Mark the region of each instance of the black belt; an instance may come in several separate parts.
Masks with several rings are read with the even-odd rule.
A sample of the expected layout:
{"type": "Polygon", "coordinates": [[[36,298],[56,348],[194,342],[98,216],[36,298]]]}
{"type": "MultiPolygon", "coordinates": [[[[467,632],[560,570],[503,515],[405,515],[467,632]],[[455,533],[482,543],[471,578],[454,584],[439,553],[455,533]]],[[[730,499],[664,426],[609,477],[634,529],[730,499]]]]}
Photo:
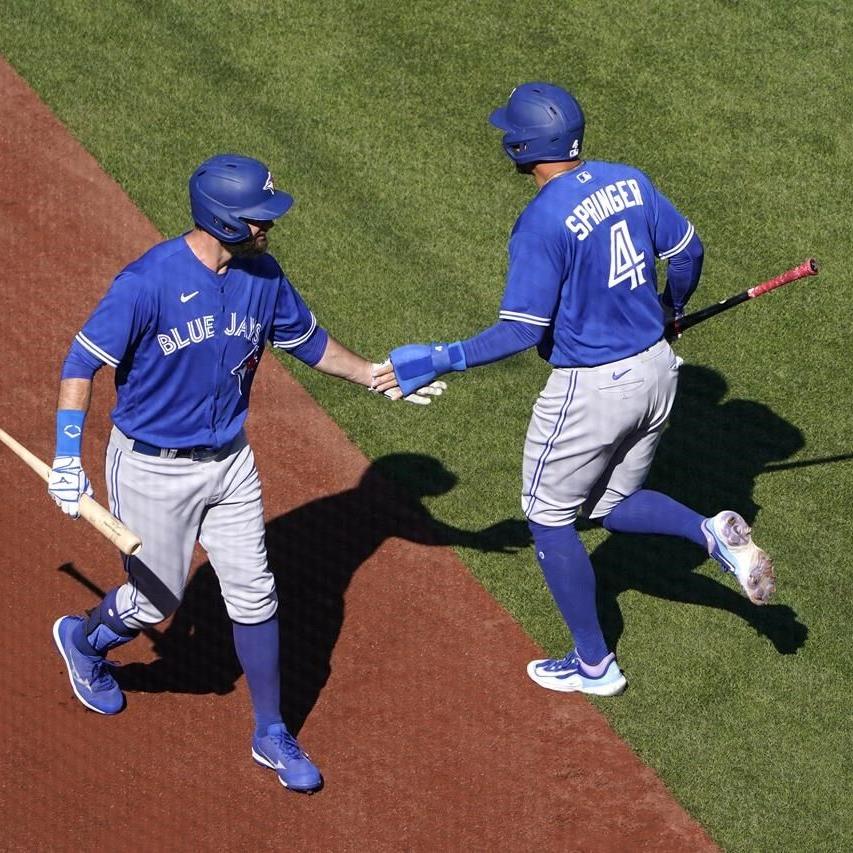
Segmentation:
{"type": "Polygon", "coordinates": [[[139,440],[134,440],[131,447],[133,451],[144,455],[170,459],[177,458],[187,458],[195,460],[200,460],[212,458],[224,450],[227,446],[216,448],[199,446],[187,448],[161,448],[139,440]]]}

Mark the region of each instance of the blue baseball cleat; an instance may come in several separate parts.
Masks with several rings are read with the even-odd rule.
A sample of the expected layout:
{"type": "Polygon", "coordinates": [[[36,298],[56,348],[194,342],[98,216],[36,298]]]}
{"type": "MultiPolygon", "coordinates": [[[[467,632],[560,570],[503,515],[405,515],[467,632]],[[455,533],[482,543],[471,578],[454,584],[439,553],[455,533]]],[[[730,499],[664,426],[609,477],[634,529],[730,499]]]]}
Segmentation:
{"type": "Polygon", "coordinates": [[[619,668],[613,653],[609,654],[602,663],[608,662],[605,671],[598,677],[589,675],[583,668],[576,651],[572,650],[563,659],[545,659],[532,661],[528,664],[527,673],[532,680],[544,688],[561,692],[579,692],[600,696],[613,696],[623,693],[628,682],[619,668]]]}
{"type": "Polygon", "coordinates": [[[252,757],[260,765],[276,770],[280,783],[285,787],[298,792],[312,793],[322,786],[323,780],[319,771],[283,723],[270,725],[265,736],[253,736],[252,757]]]}
{"type": "Polygon", "coordinates": [[[766,604],[774,593],[776,588],[775,575],[770,557],[752,541],[751,528],[737,512],[726,510],[702,522],[701,527],[707,541],[709,555],[718,562],[724,571],[734,574],[750,601],[758,605],[766,604]]]}
{"type": "Polygon", "coordinates": [[[102,656],[91,657],[82,653],[75,645],[72,638],[72,633],[83,621],[82,617],[74,616],[65,616],[58,619],[53,625],[53,635],[56,646],[66,665],[70,681],[74,694],[84,706],[98,713],[108,715],[116,714],[123,709],[125,702],[124,696],[110,670],[110,663],[102,656]]]}

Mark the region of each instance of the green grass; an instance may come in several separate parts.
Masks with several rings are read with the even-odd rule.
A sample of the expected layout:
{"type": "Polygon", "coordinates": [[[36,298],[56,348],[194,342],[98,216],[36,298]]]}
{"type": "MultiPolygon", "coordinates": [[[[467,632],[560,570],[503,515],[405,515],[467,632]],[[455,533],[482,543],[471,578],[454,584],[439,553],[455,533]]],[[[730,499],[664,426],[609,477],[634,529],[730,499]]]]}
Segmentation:
{"type": "MultiPolygon", "coordinates": [[[[507,233],[533,188],[513,172],[485,118],[518,81],[540,78],[562,83],[577,93],[587,114],[586,155],[639,165],[692,218],[706,245],[706,267],[694,305],[708,304],[816,254],[824,266],[820,277],[785,289],[689,332],[677,347],[688,363],[680,399],[654,469],[651,484],[708,513],[730,504],[756,519],[761,539],[777,557],[780,603],[761,612],[747,606],[692,546],[584,531],[598,569],[603,621],[633,685],[621,700],[598,703],[613,724],[721,845],[730,851],[843,850],[853,847],[850,704],[853,682],[849,655],[851,580],[851,373],[847,276],[853,144],[849,121],[853,90],[853,10],[842,2],[678,2],[468,3],[317,2],[214,4],[195,2],[41,2],[5,0],[0,23],[1,50],[161,230],[172,235],[187,226],[186,179],[197,161],[220,150],[238,150],[265,159],[298,204],[272,235],[274,251],[324,324],[348,345],[376,358],[398,343],[464,337],[493,322],[502,290],[507,233]]],[[[411,451],[437,457],[459,478],[455,489],[423,499],[437,520],[471,531],[519,516],[520,453],[529,411],[548,369],[529,354],[452,380],[449,394],[431,408],[385,405],[291,363],[287,365],[371,458],[411,451]]],[[[549,652],[562,652],[570,639],[544,587],[531,548],[512,555],[459,548],[474,574],[549,652]]]]}

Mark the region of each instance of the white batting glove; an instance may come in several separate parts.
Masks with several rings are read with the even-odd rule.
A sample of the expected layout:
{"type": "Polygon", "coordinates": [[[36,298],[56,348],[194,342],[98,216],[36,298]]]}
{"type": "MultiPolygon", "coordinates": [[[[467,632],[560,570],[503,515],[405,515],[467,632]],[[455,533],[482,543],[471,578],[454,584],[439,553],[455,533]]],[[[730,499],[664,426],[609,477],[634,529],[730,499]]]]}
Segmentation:
{"type": "MultiPolygon", "coordinates": [[[[427,405],[431,403],[431,398],[435,396],[440,396],[447,388],[447,384],[440,380],[435,380],[428,385],[418,389],[413,393],[401,398],[406,402],[421,405],[427,405]]],[[[400,399],[403,393],[397,388],[383,393],[393,400],[400,399]],[[397,396],[392,396],[395,391],[397,396]]]]}
{"type": "Polygon", "coordinates": [[[81,495],[85,494],[92,496],[93,490],[88,478],[83,470],[80,457],[76,456],[58,456],[54,459],[48,483],[48,492],[63,512],[73,518],[77,518],[79,514],[79,503],[81,495]]]}
{"type": "Polygon", "coordinates": [[[431,397],[439,396],[447,389],[447,385],[444,381],[436,380],[404,397],[400,388],[396,383],[396,378],[389,358],[385,362],[372,364],[373,385],[368,389],[372,392],[379,393],[394,401],[402,399],[407,402],[419,405],[427,405],[431,403],[431,397]]]}

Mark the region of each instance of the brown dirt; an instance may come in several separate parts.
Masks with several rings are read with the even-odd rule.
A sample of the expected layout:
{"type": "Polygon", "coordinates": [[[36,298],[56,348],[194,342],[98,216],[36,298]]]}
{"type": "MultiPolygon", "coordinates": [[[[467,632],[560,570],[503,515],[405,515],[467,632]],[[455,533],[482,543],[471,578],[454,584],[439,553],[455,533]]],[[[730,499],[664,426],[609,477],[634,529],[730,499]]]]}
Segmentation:
{"type": "MultiPolygon", "coordinates": [[[[29,470],[0,448],[0,491],[4,496],[0,574],[4,687],[0,817],[3,849],[250,850],[711,850],[714,845],[584,698],[547,693],[528,682],[523,666],[541,652],[447,549],[433,546],[426,511],[394,495],[376,470],[275,361],[267,356],[258,374],[250,430],[265,486],[270,548],[282,593],[286,713],[325,775],[326,789],[311,798],[292,794],[249,760],[250,708],[215,582],[201,554],[183,606],[171,624],[121,650],[129,707],[112,719],[86,712],[74,698],[49,633],[56,616],[93,606],[96,587],[109,588],[122,578],[116,553],[88,525],[63,518],[29,470]]],[[[53,410],[58,371],[68,343],[116,271],[160,237],[154,228],[9,67],[0,62],[0,201],[4,292],[9,306],[1,321],[3,374],[0,425],[49,461],[53,443],[53,410]]],[[[84,450],[97,495],[105,496],[101,468],[112,392],[108,369],[98,376],[84,450]]],[[[397,458],[383,463],[438,463],[397,458]]]]}

